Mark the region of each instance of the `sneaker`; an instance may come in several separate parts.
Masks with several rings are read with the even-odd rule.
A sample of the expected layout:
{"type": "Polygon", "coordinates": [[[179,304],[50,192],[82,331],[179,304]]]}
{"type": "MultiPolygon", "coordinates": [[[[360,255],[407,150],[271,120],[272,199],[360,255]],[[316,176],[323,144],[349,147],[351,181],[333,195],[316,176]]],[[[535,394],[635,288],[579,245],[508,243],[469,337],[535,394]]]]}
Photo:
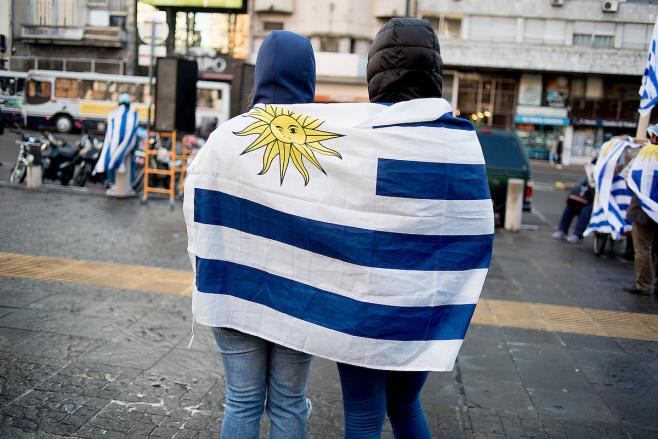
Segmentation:
{"type": "Polygon", "coordinates": [[[580,243],[582,240],[583,239],[577,236],[579,235],[574,234],[570,234],[566,239],[567,242],[572,243],[580,243]]]}
{"type": "Polygon", "coordinates": [[[558,230],[551,235],[553,239],[560,240],[562,240],[563,239],[565,235],[562,231],[558,230]]]}
{"type": "Polygon", "coordinates": [[[651,293],[647,291],[640,290],[640,289],[634,286],[631,287],[623,288],[624,291],[631,294],[641,296],[649,296],[651,293]]]}

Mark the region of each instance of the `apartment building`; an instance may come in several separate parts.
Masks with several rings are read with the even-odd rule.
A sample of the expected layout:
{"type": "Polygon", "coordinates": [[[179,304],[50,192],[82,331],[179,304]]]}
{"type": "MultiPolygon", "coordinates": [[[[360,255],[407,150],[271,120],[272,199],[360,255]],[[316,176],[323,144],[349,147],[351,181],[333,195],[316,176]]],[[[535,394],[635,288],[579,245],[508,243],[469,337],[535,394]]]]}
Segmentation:
{"type": "Polygon", "coordinates": [[[14,53],[9,58],[9,68],[13,70],[48,69],[123,74],[133,73],[135,65],[136,47],[136,0],[6,0],[11,3],[11,23],[14,53]]]}
{"type": "Polygon", "coordinates": [[[445,67],[444,94],[461,115],[480,125],[516,130],[533,157],[544,158],[560,136],[565,138],[565,161],[570,162],[584,162],[603,141],[614,135],[629,133],[634,135],[637,124],[638,93],[649,44],[658,12],[658,1],[542,0],[524,0],[489,2],[477,0],[418,0],[418,15],[431,20],[440,38],[445,67]]]}
{"type": "Polygon", "coordinates": [[[363,0],[358,2],[346,0],[315,1],[275,0],[253,0],[250,4],[251,41],[250,46],[250,59],[254,62],[262,40],[272,30],[290,30],[309,37],[313,45],[316,59],[317,77],[316,100],[330,102],[338,101],[343,102],[367,101],[368,97],[365,77],[368,51],[371,43],[378,29],[391,17],[413,13],[413,2],[402,0],[363,0]]]}

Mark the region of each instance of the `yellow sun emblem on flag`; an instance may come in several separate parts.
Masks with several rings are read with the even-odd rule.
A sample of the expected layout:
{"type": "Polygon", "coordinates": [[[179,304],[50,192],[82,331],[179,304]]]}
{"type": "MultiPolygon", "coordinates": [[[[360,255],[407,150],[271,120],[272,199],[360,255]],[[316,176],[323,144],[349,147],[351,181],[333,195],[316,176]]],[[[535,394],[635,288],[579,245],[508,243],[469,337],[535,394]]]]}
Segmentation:
{"type": "Polygon", "coordinates": [[[639,158],[646,160],[652,159],[658,161],[658,145],[650,144],[648,144],[641,148],[641,149],[639,153],[638,154],[639,158]]]}
{"type": "Polygon", "coordinates": [[[266,105],[262,107],[255,107],[247,114],[258,121],[233,134],[240,136],[259,135],[241,154],[246,154],[264,147],[263,165],[259,175],[263,175],[269,170],[274,159],[278,156],[279,160],[280,182],[283,182],[290,160],[303,177],[306,186],[311,178],[304,161],[309,162],[322,172],[326,174],[315,154],[334,156],[342,159],[341,155],[336,151],[321,144],[321,141],[341,137],[341,135],[317,129],[325,122],[310,116],[297,114],[289,110],[272,105],[266,105]]]}

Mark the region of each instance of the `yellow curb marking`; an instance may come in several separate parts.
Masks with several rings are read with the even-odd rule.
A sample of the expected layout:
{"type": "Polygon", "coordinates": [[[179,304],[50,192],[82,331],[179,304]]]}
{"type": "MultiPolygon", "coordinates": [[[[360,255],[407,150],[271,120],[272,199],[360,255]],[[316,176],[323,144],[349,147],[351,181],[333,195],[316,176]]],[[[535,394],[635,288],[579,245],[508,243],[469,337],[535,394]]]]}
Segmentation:
{"type": "MultiPolygon", "coordinates": [[[[577,307],[491,299],[481,299],[478,304],[472,322],[480,325],[538,330],[653,341],[658,341],[658,315],[577,307]]],[[[190,297],[192,293],[193,274],[188,271],[102,262],[86,261],[0,252],[0,277],[7,277],[59,282],[149,292],[164,293],[190,297]]]]}

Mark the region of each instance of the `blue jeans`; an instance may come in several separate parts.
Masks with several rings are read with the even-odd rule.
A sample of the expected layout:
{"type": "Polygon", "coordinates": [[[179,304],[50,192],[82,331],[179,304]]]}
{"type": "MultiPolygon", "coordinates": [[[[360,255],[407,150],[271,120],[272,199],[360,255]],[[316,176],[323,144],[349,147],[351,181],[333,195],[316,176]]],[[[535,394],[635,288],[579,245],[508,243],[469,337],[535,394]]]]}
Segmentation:
{"type": "Polygon", "coordinates": [[[221,439],[258,439],[260,432],[260,421],[265,405],[271,422],[270,439],[302,439],[306,437],[308,407],[306,398],[308,377],[310,372],[311,356],[232,329],[222,328],[212,328],[225,368],[227,394],[221,433],[221,439]]]}
{"type": "Polygon", "coordinates": [[[391,423],[395,438],[402,439],[410,438],[417,439],[430,439],[429,427],[420,400],[420,392],[428,376],[428,372],[405,372],[377,370],[337,363],[340,376],[343,396],[345,420],[345,439],[380,439],[383,425],[387,413],[391,423]]]}

